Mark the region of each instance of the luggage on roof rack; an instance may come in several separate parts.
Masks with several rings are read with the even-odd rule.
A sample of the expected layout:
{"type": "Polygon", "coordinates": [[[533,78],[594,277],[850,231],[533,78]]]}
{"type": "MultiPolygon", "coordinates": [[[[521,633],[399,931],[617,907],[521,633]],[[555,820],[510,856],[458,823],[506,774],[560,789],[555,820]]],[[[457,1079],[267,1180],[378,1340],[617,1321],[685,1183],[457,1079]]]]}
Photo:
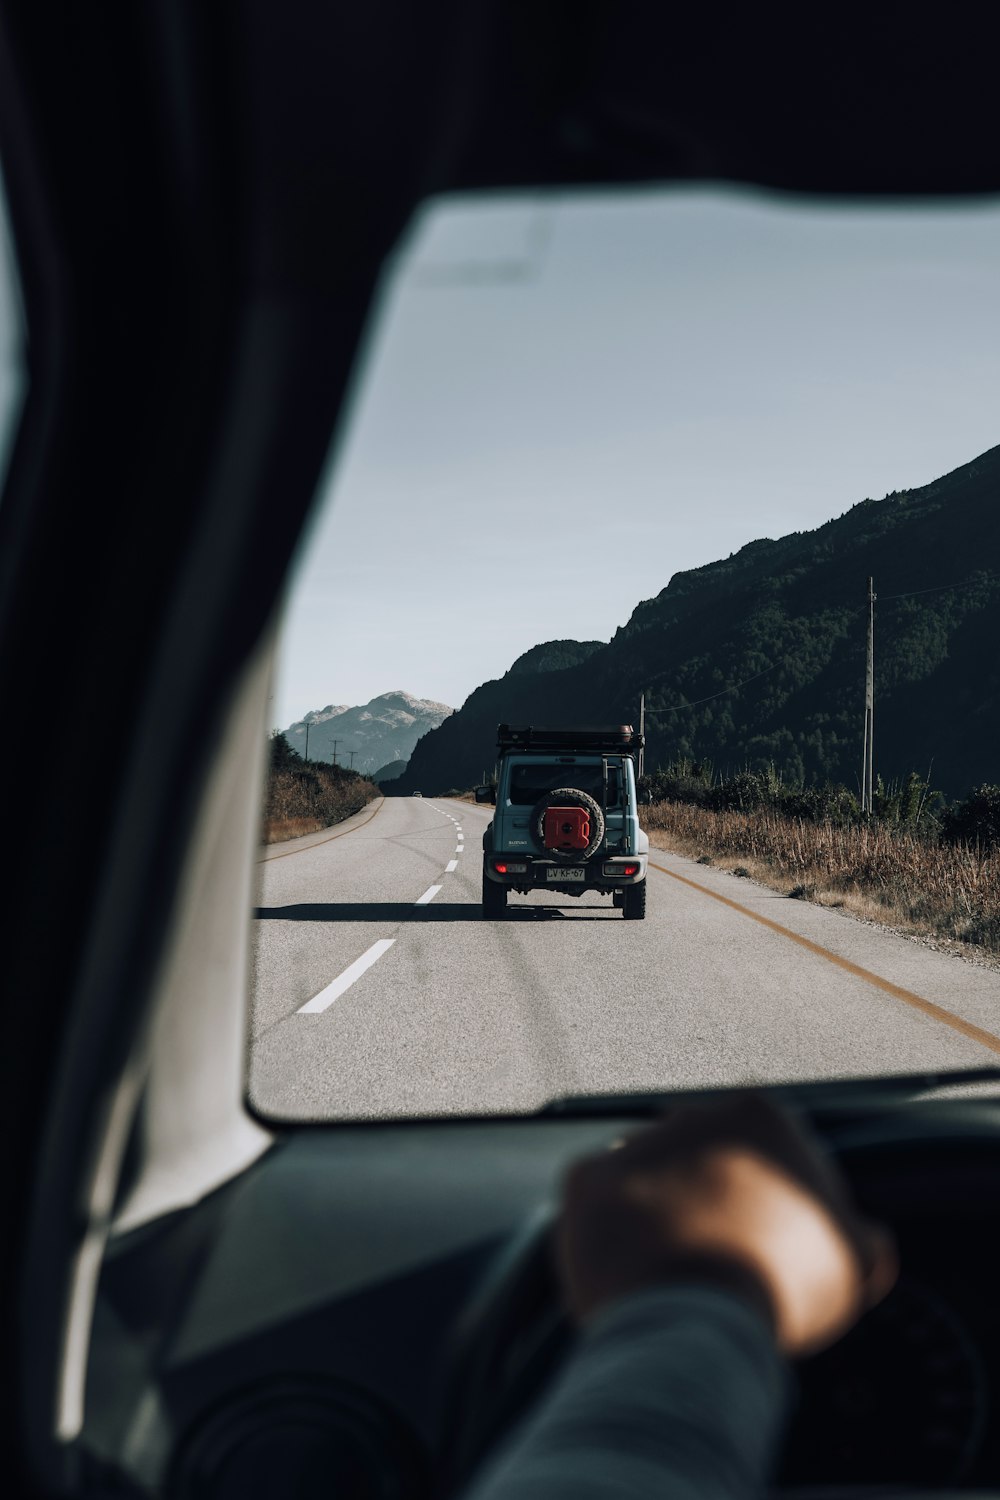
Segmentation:
{"type": "Polygon", "coordinates": [[[577,728],[548,728],[532,726],[515,727],[501,723],[498,727],[497,747],[501,753],[515,751],[542,753],[562,752],[567,753],[615,753],[637,755],[643,746],[644,736],[636,732],[631,725],[623,725],[577,728]]]}

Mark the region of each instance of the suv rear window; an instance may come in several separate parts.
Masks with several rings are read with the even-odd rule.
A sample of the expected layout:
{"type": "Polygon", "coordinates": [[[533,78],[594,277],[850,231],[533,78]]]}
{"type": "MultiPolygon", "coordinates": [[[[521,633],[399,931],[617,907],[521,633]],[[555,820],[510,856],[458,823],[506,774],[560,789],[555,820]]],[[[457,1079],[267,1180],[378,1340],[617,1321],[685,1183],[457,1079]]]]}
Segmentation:
{"type": "MultiPolygon", "coordinates": [[[[511,772],[509,797],[512,804],[518,806],[531,806],[548,792],[561,787],[572,787],[587,793],[601,804],[604,793],[602,767],[592,765],[541,765],[516,765],[511,772]]],[[[608,786],[609,805],[618,801],[618,770],[609,767],[608,786]]]]}

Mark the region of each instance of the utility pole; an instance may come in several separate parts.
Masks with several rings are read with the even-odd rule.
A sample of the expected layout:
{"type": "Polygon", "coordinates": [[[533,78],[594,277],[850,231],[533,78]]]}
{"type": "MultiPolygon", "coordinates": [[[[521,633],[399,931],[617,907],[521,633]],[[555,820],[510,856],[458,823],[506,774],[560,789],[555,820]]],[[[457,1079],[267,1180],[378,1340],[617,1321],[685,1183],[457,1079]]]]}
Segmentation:
{"type": "Polygon", "coordinates": [[[873,579],[869,577],[867,583],[868,618],[867,638],[862,779],[862,813],[871,816],[873,809],[873,724],[874,702],[874,604],[876,597],[873,588],[873,579]]]}
{"type": "Polygon", "coordinates": [[[355,750],[351,750],[353,751],[348,752],[350,756],[350,768],[353,772],[354,764],[354,758],[358,752],[355,750]]]}
{"type": "Polygon", "coordinates": [[[331,744],[333,745],[332,752],[332,763],[335,767],[337,764],[337,748],[339,741],[336,737],[331,744]]]}
{"type": "Polygon", "coordinates": [[[307,763],[309,759],[309,742],[310,722],[306,720],[305,727],[306,736],[305,743],[305,753],[304,758],[307,763]]]}
{"type": "Polygon", "coordinates": [[[639,722],[640,747],[638,761],[638,774],[641,779],[644,769],[644,745],[645,723],[645,695],[643,692],[640,697],[639,722]]]}

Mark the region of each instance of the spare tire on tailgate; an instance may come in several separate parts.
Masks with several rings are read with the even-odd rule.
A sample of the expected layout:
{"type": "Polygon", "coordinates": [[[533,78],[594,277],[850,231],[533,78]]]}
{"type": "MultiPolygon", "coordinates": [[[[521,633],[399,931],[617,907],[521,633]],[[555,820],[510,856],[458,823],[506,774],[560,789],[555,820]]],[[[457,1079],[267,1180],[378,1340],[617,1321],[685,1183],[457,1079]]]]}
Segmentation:
{"type": "Polygon", "coordinates": [[[540,846],[553,857],[567,863],[578,863],[591,859],[605,837],[605,817],[599,803],[587,793],[579,789],[568,787],[551,790],[538,802],[532,812],[530,821],[532,831],[540,846]],[[552,807],[578,807],[584,809],[588,816],[590,825],[590,838],[585,848],[561,849],[545,846],[545,815],[552,807]]]}

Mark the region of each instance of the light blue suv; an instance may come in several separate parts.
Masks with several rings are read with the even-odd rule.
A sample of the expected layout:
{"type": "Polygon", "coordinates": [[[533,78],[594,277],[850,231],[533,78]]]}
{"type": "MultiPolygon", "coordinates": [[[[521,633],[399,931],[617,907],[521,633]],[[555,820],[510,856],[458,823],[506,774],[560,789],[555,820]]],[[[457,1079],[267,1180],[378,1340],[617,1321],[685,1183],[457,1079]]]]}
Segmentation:
{"type": "Polygon", "coordinates": [[[644,739],[629,726],[583,729],[516,728],[503,724],[498,727],[498,771],[496,787],[477,787],[476,801],[495,801],[496,811],[483,839],[483,909],[485,917],[499,917],[506,909],[508,893],[543,889],[576,898],[588,890],[606,892],[629,920],[645,918],[648,837],[638,825],[635,782],[644,739]]]}

